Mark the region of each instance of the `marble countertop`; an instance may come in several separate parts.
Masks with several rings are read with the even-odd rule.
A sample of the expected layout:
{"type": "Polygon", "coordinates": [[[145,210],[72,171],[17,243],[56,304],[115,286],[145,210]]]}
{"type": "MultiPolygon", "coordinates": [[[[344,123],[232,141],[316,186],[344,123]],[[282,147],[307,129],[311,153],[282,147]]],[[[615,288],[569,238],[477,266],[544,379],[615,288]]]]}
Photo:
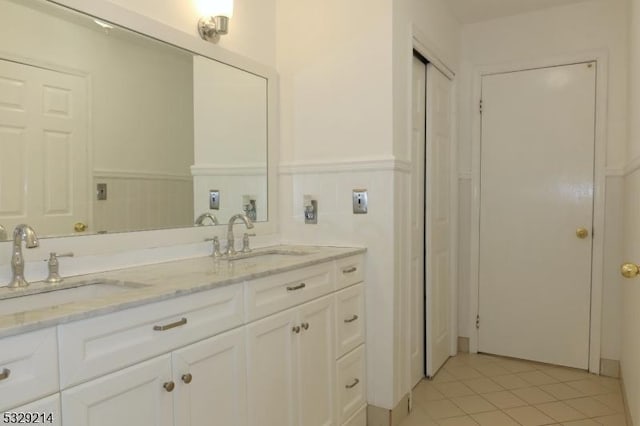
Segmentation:
{"type": "Polygon", "coordinates": [[[65,278],[61,288],[50,292],[51,284],[37,282],[24,289],[0,288],[0,338],[105,314],[142,305],[208,290],[223,286],[284,272],[358,254],[364,253],[367,249],[361,248],[306,246],[287,246],[262,247],[253,251],[265,255],[230,261],[215,259],[211,256],[194,258],[80,276],[65,278]],[[92,287],[104,285],[118,286],[123,290],[88,298],[34,308],[30,306],[24,310],[18,306],[29,303],[26,298],[39,297],[41,301],[47,301],[45,294],[68,292],[66,288],[83,287],[88,284],[92,287]],[[280,254],[265,254],[275,250],[280,254]],[[89,284],[101,281],[105,284],[89,284]],[[282,254],[288,251],[297,254],[282,254]]]}

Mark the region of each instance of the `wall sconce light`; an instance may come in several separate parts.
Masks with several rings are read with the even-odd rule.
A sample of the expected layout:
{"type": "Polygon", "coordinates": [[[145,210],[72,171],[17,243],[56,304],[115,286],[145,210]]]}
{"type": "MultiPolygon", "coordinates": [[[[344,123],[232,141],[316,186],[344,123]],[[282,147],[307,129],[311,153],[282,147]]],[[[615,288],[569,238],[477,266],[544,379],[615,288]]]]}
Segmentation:
{"type": "Polygon", "coordinates": [[[217,42],[222,35],[228,34],[229,24],[229,20],[233,14],[233,0],[197,0],[202,16],[198,22],[198,32],[203,40],[217,42]]]}

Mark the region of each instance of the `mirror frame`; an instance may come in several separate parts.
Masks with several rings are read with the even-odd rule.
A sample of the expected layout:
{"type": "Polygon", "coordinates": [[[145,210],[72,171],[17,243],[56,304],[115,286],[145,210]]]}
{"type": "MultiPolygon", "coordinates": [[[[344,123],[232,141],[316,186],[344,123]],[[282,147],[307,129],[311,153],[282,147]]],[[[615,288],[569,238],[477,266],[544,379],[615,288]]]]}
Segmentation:
{"type": "MultiPolygon", "coordinates": [[[[195,21],[193,34],[186,33],[155,20],[104,0],[45,0],[50,2],[109,22],[140,34],[225,64],[267,78],[267,159],[268,221],[255,223],[255,231],[260,236],[276,234],[278,229],[278,164],[279,142],[279,118],[278,109],[279,79],[275,69],[200,39],[197,35],[195,21]]],[[[45,237],[41,239],[41,248],[49,247],[53,251],[74,250],[78,256],[103,254],[159,247],[201,243],[204,239],[217,235],[224,238],[226,232],[222,227],[224,223],[218,226],[189,227],[171,228],[143,231],[118,232],[102,234],[45,237]]],[[[1,242],[0,247],[0,265],[9,264],[9,250],[1,247],[8,246],[12,242],[1,242]]],[[[25,254],[26,259],[33,257],[28,249],[25,254]]],[[[7,230],[10,236],[13,230],[7,230]]]]}

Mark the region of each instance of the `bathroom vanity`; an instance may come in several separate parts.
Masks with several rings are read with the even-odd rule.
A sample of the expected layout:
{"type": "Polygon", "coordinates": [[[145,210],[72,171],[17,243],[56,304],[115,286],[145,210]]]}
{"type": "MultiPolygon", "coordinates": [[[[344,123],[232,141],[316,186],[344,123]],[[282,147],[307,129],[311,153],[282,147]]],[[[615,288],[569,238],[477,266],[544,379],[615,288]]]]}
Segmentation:
{"type": "Polygon", "coordinates": [[[53,419],[42,423],[68,426],[133,425],[214,425],[295,426],[335,425],[364,426],[366,422],[366,388],[363,259],[364,249],[347,248],[279,246],[270,250],[255,250],[255,256],[231,261],[202,257],[67,279],[67,285],[79,287],[14,298],[53,297],[57,293],[107,285],[121,288],[101,294],[90,291],[88,296],[58,300],[57,304],[3,314],[11,299],[0,300],[0,410],[11,423],[13,414],[34,413],[53,419]]]}

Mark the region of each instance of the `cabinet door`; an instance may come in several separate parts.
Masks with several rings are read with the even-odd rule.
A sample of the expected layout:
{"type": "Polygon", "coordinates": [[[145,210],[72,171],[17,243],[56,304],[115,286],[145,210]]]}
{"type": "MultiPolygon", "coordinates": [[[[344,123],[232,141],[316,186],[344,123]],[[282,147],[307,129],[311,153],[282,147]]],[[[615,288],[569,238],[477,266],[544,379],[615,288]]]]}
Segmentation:
{"type": "Polygon", "coordinates": [[[306,426],[330,426],[335,424],[336,413],[335,408],[335,353],[334,344],[335,340],[334,325],[334,298],[330,296],[303,305],[299,308],[299,318],[302,331],[299,336],[298,384],[299,388],[299,424],[306,426]]]}
{"type": "Polygon", "coordinates": [[[58,426],[62,426],[60,411],[60,394],[57,393],[53,395],[27,404],[22,406],[4,411],[0,420],[0,424],[8,424],[21,422],[30,424],[34,423],[58,426]],[[38,418],[38,421],[33,420],[38,418]]]}
{"type": "Polygon", "coordinates": [[[296,379],[294,375],[297,370],[295,348],[294,344],[300,333],[292,330],[296,324],[296,310],[292,309],[263,319],[247,326],[247,355],[249,423],[252,426],[297,426],[297,406],[298,396],[296,390],[296,379]]]}
{"type": "Polygon", "coordinates": [[[171,362],[170,355],[164,355],[117,372],[69,389],[62,392],[63,426],[173,426],[173,393],[167,391],[162,385],[171,381],[171,362]]]}
{"type": "Polygon", "coordinates": [[[176,385],[174,404],[176,425],[185,426],[246,426],[247,420],[246,387],[246,350],[244,329],[240,328],[230,332],[211,338],[176,351],[172,355],[174,381],[176,385]]]}

